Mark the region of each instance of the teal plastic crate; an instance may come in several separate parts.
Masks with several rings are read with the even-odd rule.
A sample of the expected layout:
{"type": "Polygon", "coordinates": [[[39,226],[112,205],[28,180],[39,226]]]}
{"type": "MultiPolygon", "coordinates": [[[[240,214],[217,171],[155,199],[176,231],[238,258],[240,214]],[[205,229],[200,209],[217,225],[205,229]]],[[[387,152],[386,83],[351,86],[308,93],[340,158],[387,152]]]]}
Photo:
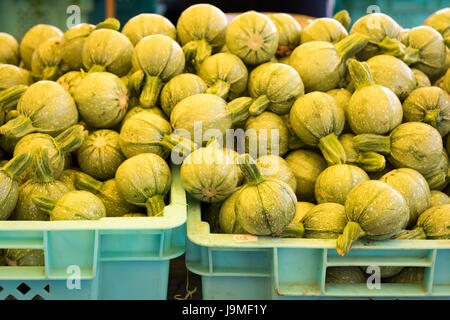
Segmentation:
{"type": "Polygon", "coordinates": [[[450,2],[447,0],[397,0],[393,1],[385,0],[336,0],[335,5],[335,12],[345,9],[349,11],[353,23],[361,17],[369,13],[378,12],[384,13],[390,16],[400,24],[403,28],[410,28],[421,25],[427,17],[436,11],[450,6],[450,2]]]}
{"type": "Polygon", "coordinates": [[[201,220],[201,207],[199,202],[188,197],[186,266],[192,272],[201,276],[203,299],[241,300],[304,299],[450,299],[450,240],[415,240],[366,242],[357,240],[350,252],[343,257],[339,256],[335,248],[336,240],[298,239],[289,239],[243,235],[219,234],[210,233],[209,224],[201,220]],[[369,266],[367,265],[390,266],[413,266],[426,268],[423,284],[398,284],[382,283],[379,289],[369,289],[366,284],[325,284],[326,267],[349,266],[369,266]]]}
{"type": "Polygon", "coordinates": [[[26,221],[0,221],[0,248],[44,249],[45,267],[0,267],[0,299],[40,299],[75,300],[81,299],[160,300],[167,299],[168,278],[170,260],[184,254],[186,237],[186,197],[180,181],[179,168],[174,166],[172,187],[170,193],[170,205],[166,206],[163,217],[124,218],[104,218],[98,221],[48,221],[44,222],[26,221]]]}

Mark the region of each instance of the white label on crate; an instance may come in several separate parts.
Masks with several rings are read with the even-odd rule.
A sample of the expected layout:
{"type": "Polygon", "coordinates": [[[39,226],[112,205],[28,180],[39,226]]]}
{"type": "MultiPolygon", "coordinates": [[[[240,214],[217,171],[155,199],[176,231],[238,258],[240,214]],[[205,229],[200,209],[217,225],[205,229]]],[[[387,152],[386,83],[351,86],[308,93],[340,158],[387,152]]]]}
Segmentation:
{"type": "Polygon", "coordinates": [[[256,236],[244,234],[240,234],[242,235],[235,235],[233,236],[233,240],[237,242],[250,242],[257,241],[258,239],[258,237],[256,236]]]}

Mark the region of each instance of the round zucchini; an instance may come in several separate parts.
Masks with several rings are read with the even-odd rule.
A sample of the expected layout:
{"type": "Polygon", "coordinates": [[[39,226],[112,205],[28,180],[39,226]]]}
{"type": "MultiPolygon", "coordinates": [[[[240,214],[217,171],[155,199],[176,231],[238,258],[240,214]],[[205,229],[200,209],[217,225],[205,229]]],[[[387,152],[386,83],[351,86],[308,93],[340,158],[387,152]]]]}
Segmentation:
{"type": "Polygon", "coordinates": [[[65,66],[68,70],[78,71],[83,68],[82,55],[83,48],[87,38],[95,29],[95,26],[90,24],[85,23],[81,23],[76,25],[69,29],[65,32],[62,38],[61,51],[61,57],[63,62],[65,66]]]}
{"type": "Polygon", "coordinates": [[[55,81],[59,84],[73,96],[76,88],[81,81],[84,77],[85,73],[81,71],[69,71],[63,75],[55,81]]]}
{"type": "Polygon", "coordinates": [[[289,185],[294,192],[296,192],[297,186],[297,181],[295,176],[292,170],[289,166],[286,160],[278,156],[274,155],[267,155],[256,158],[256,162],[263,178],[268,179],[274,179],[282,181],[289,185]]]}
{"type": "Polygon", "coordinates": [[[132,44],[136,46],[139,41],[143,38],[147,36],[158,34],[165,35],[175,40],[176,40],[177,36],[177,32],[174,25],[168,19],[161,15],[150,13],[142,13],[132,18],[123,26],[122,33],[123,34],[128,37],[132,44]]]}
{"type": "Polygon", "coordinates": [[[238,223],[236,215],[236,202],[239,197],[239,190],[237,190],[223,202],[220,208],[219,215],[219,224],[221,233],[236,234],[245,234],[248,232],[238,223]]]}
{"type": "Polygon", "coordinates": [[[434,206],[427,210],[419,216],[417,223],[416,228],[425,234],[427,239],[450,239],[450,204],[442,204],[444,205],[434,206]]]}
{"type": "Polygon", "coordinates": [[[434,190],[431,191],[430,203],[430,207],[433,207],[445,204],[450,204],[450,197],[446,194],[440,191],[434,190]]]}
{"type": "Polygon", "coordinates": [[[29,71],[10,64],[0,64],[0,91],[13,87],[17,85],[25,85],[27,86],[33,84],[33,79],[29,71]]]}
{"type": "Polygon", "coordinates": [[[333,18],[319,18],[314,20],[309,24],[302,30],[301,39],[302,44],[307,42],[314,41],[324,41],[332,43],[336,43],[349,35],[346,29],[340,22],[333,18]]]}
{"type": "Polygon", "coordinates": [[[19,45],[17,41],[12,35],[2,32],[0,32],[0,64],[4,64],[17,65],[19,64],[19,45]]]}
{"type": "Polygon", "coordinates": [[[45,266],[44,251],[39,249],[6,249],[5,256],[8,266],[18,267],[41,266],[45,266]]]}
{"type": "Polygon", "coordinates": [[[56,81],[62,74],[61,68],[62,60],[62,42],[61,38],[51,38],[41,43],[35,50],[33,54],[31,62],[31,66],[32,76],[37,80],[49,80],[56,81]]]}
{"type": "Polygon", "coordinates": [[[278,46],[276,53],[277,57],[288,57],[292,52],[300,43],[301,39],[301,35],[302,29],[299,23],[291,15],[283,13],[276,13],[272,14],[266,14],[274,24],[276,28],[279,35],[278,46]]]}
{"type": "Polygon", "coordinates": [[[366,276],[364,272],[358,267],[354,266],[347,267],[328,267],[326,270],[326,283],[339,283],[343,284],[358,283],[366,283],[366,276]]]}
{"type": "Polygon", "coordinates": [[[424,87],[430,87],[431,85],[430,79],[428,77],[425,73],[420,70],[415,68],[411,68],[415,76],[417,85],[417,88],[424,87]]]}
{"type": "Polygon", "coordinates": [[[337,239],[344,229],[347,222],[344,205],[336,203],[321,203],[308,211],[300,222],[304,228],[304,238],[325,239],[337,239]]]}

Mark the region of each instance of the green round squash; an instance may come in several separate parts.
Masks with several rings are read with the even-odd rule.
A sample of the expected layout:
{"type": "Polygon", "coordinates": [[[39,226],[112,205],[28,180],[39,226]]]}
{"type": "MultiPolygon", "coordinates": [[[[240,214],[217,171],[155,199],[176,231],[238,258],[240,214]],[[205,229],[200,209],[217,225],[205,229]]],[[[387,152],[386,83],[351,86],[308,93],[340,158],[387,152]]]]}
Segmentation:
{"type": "Polygon", "coordinates": [[[86,191],[79,190],[75,191],[71,191],[66,193],[60,198],[58,200],[41,196],[33,196],[32,200],[37,207],[42,211],[46,213],[50,216],[50,221],[67,220],[98,220],[106,216],[106,210],[102,201],[95,195],[86,191]]]}
{"type": "Polygon", "coordinates": [[[57,200],[71,190],[61,181],[54,179],[52,172],[48,155],[47,149],[39,148],[34,152],[34,161],[32,166],[33,172],[33,178],[20,186],[18,200],[14,211],[11,217],[14,220],[27,220],[48,221],[49,217],[46,213],[41,211],[32,201],[32,197],[37,196],[42,196],[51,198],[57,200]]]}
{"type": "Polygon", "coordinates": [[[159,116],[167,121],[168,120],[165,114],[159,107],[147,108],[143,108],[140,106],[135,106],[128,110],[125,116],[122,120],[120,125],[117,129],[117,131],[120,131],[126,121],[134,115],[138,113],[140,113],[144,111],[152,113],[159,116]]]}
{"type": "Polygon", "coordinates": [[[241,58],[246,64],[253,65],[258,65],[262,63],[267,62],[274,56],[278,48],[279,35],[275,25],[267,16],[253,11],[248,11],[234,18],[228,25],[226,29],[226,44],[230,52],[241,58]]]}
{"type": "Polygon", "coordinates": [[[437,11],[427,17],[423,24],[427,26],[431,27],[441,33],[445,40],[447,44],[449,47],[448,43],[450,35],[450,8],[445,8],[437,11]]]}
{"type": "Polygon", "coordinates": [[[423,267],[405,267],[402,271],[390,278],[384,280],[390,283],[394,283],[415,284],[423,284],[424,278],[424,274],[425,268],[423,267]]]}
{"type": "Polygon", "coordinates": [[[345,80],[345,75],[347,70],[345,62],[349,58],[353,56],[367,45],[367,38],[358,34],[346,37],[334,45],[332,43],[323,41],[313,41],[304,43],[297,47],[290,56],[289,63],[299,74],[304,84],[306,92],[319,91],[327,91],[341,87],[345,80]]]}
{"type": "Polygon", "coordinates": [[[417,86],[417,81],[414,72],[401,60],[393,56],[387,55],[378,55],[367,60],[367,63],[372,75],[374,83],[385,87],[391,90],[402,102],[417,86]]]}
{"type": "Polygon", "coordinates": [[[307,212],[316,206],[317,205],[310,202],[297,202],[297,207],[295,216],[291,223],[292,224],[294,225],[300,223],[307,212]]]}
{"type": "Polygon", "coordinates": [[[172,130],[169,122],[154,113],[147,111],[143,111],[132,116],[126,121],[124,123],[120,131],[119,140],[120,149],[127,159],[141,153],[154,153],[164,158],[168,157],[170,150],[164,147],[161,143],[164,137],[171,134],[172,130]]]}
{"type": "Polygon", "coordinates": [[[432,190],[443,190],[447,186],[450,181],[450,164],[449,157],[446,151],[444,149],[438,166],[425,175],[426,181],[427,179],[428,184],[432,190]]]}
{"type": "Polygon", "coordinates": [[[170,117],[172,111],[176,104],[185,98],[192,95],[204,93],[206,91],[207,87],[206,83],[197,75],[189,73],[184,73],[174,77],[167,82],[162,89],[160,96],[160,101],[161,107],[167,117],[170,117]]]}
{"type": "Polygon", "coordinates": [[[44,266],[45,264],[44,251],[39,249],[6,249],[5,256],[8,266],[28,267],[33,266],[44,266]]]}
{"type": "MultiPolygon", "coordinates": [[[[55,179],[59,179],[60,176],[64,169],[66,160],[65,157],[67,154],[76,150],[81,146],[87,135],[87,133],[81,125],[75,125],[66,130],[55,138],[51,137],[50,135],[38,133],[30,134],[19,140],[14,149],[14,156],[17,156],[25,152],[36,152],[39,148],[43,148],[47,149],[52,174],[55,179]]],[[[32,170],[28,168],[21,176],[21,180],[24,181],[32,177],[32,170]]]]}
{"type": "Polygon", "coordinates": [[[278,57],[288,57],[296,47],[300,44],[301,38],[302,29],[300,25],[297,21],[292,15],[283,13],[275,13],[271,14],[266,14],[274,24],[276,28],[279,35],[278,46],[276,53],[278,57]]]}
{"type": "Polygon", "coordinates": [[[121,79],[112,73],[104,72],[95,72],[86,75],[79,83],[74,92],[74,99],[77,104],[82,120],[90,127],[95,128],[110,128],[120,123],[127,111],[128,105],[127,89],[121,79]]]}
{"type": "Polygon", "coordinates": [[[348,222],[341,236],[337,239],[336,248],[338,252],[342,256],[349,252],[353,242],[362,237],[377,240],[388,239],[406,227],[410,216],[408,204],[400,193],[390,186],[383,182],[374,180],[370,180],[361,183],[351,190],[348,195],[345,204],[345,210],[348,222]]]}
{"type": "Polygon", "coordinates": [[[119,133],[107,129],[94,131],[87,137],[77,152],[78,163],[82,171],[95,178],[101,180],[105,180],[113,178],[117,169],[126,158],[122,152],[120,146],[120,138],[119,133]]]}
{"type": "Polygon", "coordinates": [[[131,62],[133,53],[133,46],[129,39],[126,36],[115,30],[109,29],[99,29],[92,32],[87,38],[82,51],[82,60],[84,68],[92,72],[110,72],[120,77],[126,75],[130,70],[132,66],[131,62]]]}
{"type": "Polygon", "coordinates": [[[75,183],[76,175],[79,171],[72,169],[67,169],[63,171],[58,180],[62,182],[68,187],[70,191],[74,191],[76,190],[75,183]]]}
{"type": "MultiPolygon", "coordinates": [[[[348,119],[347,111],[348,105],[352,95],[352,93],[348,90],[344,88],[340,88],[338,89],[333,89],[326,92],[328,94],[333,97],[338,107],[344,110],[345,119],[348,119]]],[[[351,132],[351,129],[348,123],[348,121],[346,121],[344,127],[343,132],[351,132]]]]}
{"type": "Polygon", "coordinates": [[[315,197],[318,203],[336,203],[344,205],[348,194],[352,189],[362,182],[369,180],[369,177],[365,171],[360,168],[353,165],[343,164],[337,164],[329,167],[322,171],[318,177],[315,184],[315,197]]]}
{"type": "Polygon", "coordinates": [[[415,76],[417,85],[418,88],[423,87],[430,87],[431,85],[430,79],[428,77],[425,73],[420,70],[415,68],[411,68],[415,76]]]}
{"type": "Polygon", "coordinates": [[[217,95],[224,99],[239,97],[247,88],[248,74],[247,68],[239,57],[230,53],[217,53],[205,59],[199,67],[198,74],[204,81],[208,87],[206,93],[216,94],[217,95]]]}
{"type": "MultiPolygon", "coordinates": [[[[405,267],[399,266],[380,266],[379,268],[380,270],[380,274],[379,274],[382,279],[386,279],[394,276],[400,273],[404,268],[405,267]]],[[[367,266],[360,266],[361,269],[369,274],[371,273],[367,266]]]]}
{"type": "Polygon", "coordinates": [[[422,71],[430,77],[437,76],[445,64],[446,56],[446,48],[441,34],[431,27],[425,26],[419,26],[411,29],[403,43],[408,47],[405,50],[405,54],[402,59],[409,65],[422,71]]]}
{"type": "Polygon", "coordinates": [[[311,92],[297,99],[292,107],[289,118],[294,132],[304,143],[310,146],[317,146],[321,150],[324,157],[329,164],[337,164],[346,162],[346,156],[345,151],[342,146],[337,137],[342,133],[345,122],[344,110],[338,107],[334,99],[326,93],[320,92],[311,92]]]}
{"type": "Polygon", "coordinates": [[[140,104],[144,107],[151,107],[155,106],[159,98],[160,92],[164,83],[168,81],[175,76],[183,72],[185,65],[185,60],[183,52],[179,44],[170,37],[162,35],[152,35],[144,38],[137,44],[133,52],[132,62],[135,73],[132,77],[143,77],[142,83],[136,91],[140,93],[140,104]]]}
{"type": "Polygon", "coordinates": [[[322,156],[310,150],[296,150],[289,153],[285,158],[289,166],[293,172],[297,182],[296,195],[299,201],[307,201],[311,202],[315,201],[314,190],[316,181],[321,172],[327,168],[326,162],[322,156]]]}
{"type": "Polygon", "coordinates": [[[434,190],[431,191],[430,203],[430,207],[433,207],[445,204],[450,204],[450,197],[446,194],[440,191],[434,190]]]}
{"type": "Polygon", "coordinates": [[[445,74],[443,82],[443,86],[442,87],[446,92],[450,94],[450,71],[447,71],[445,74]]]}
{"type": "Polygon", "coordinates": [[[246,122],[244,127],[246,135],[245,139],[246,141],[246,152],[255,158],[266,155],[274,154],[275,155],[283,156],[289,151],[290,131],[286,124],[280,116],[274,113],[266,111],[255,117],[249,117],[246,122]]]}
{"type": "Polygon", "coordinates": [[[416,226],[416,228],[425,234],[427,239],[450,239],[450,204],[442,204],[444,205],[434,206],[427,210],[419,216],[416,226]]]}
{"type": "Polygon", "coordinates": [[[218,8],[209,4],[197,4],[189,7],[183,11],[178,19],[177,24],[178,39],[182,46],[186,57],[186,63],[189,68],[194,69],[201,65],[204,60],[214,52],[218,51],[225,43],[225,34],[228,22],[226,15],[218,8]]]}
{"type": "Polygon", "coordinates": [[[237,190],[225,200],[222,204],[220,208],[219,215],[219,224],[221,233],[234,234],[246,234],[247,232],[237,221],[235,206],[237,201],[239,197],[239,190],[237,190]]]}
{"type": "Polygon", "coordinates": [[[76,71],[69,71],[55,81],[59,84],[73,96],[74,96],[75,90],[79,84],[86,74],[84,72],[76,71]]]}
{"type": "Polygon", "coordinates": [[[139,211],[139,207],[129,203],[119,193],[115,179],[110,179],[104,182],[99,181],[81,172],[77,172],[75,178],[75,185],[78,190],[84,190],[90,192],[98,197],[103,203],[105,207],[107,217],[120,217],[126,214],[134,213],[139,211]]]}
{"type": "Polygon", "coordinates": [[[314,41],[324,41],[332,43],[336,43],[348,36],[348,32],[340,22],[332,18],[319,18],[314,20],[309,24],[302,30],[301,39],[302,44],[307,42],[314,41]]]}
{"type": "Polygon", "coordinates": [[[304,94],[304,86],[302,80],[296,70],[286,64],[269,62],[255,68],[250,74],[248,89],[251,97],[255,100],[249,110],[251,116],[256,116],[267,110],[281,115],[289,112],[295,100],[304,94]]]}
{"type": "Polygon", "coordinates": [[[317,205],[306,213],[301,222],[304,228],[304,238],[327,239],[337,239],[344,229],[347,222],[345,210],[344,206],[342,204],[334,203],[322,203],[317,205]]]}
{"type": "Polygon", "coordinates": [[[0,64],[0,91],[10,88],[17,85],[32,85],[33,81],[31,74],[29,71],[18,67],[14,65],[6,64],[0,64]]]}
{"type": "Polygon", "coordinates": [[[402,122],[403,112],[401,103],[393,91],[381,85],[375,83],[372,77],[372,73],[367,64],[353,60],[350,64],[349,68],[352,79],[354,81],[356,89],[351,98],[347,110],[348,121],[352,131],[356,134],[368,133],[379,134],[384,134],[388,133],[395,128],[402,122]]]}
{"type": "Polygon", "coordinates": [[[20,57],[25,69],[31,70],[31,63],[33,54],[36,48],[43,42],[48,39],[53,38],[60,38],[64,35],[61,30],[54,26],[49,25],[45,24],[37,24],[28,30],[25,34],[20,43],[19,52],[20,50],[20,57]]]}
{"type": "Polygon", "coordinates": [[[124,161],[119,167],[116,172],[115,178],[117,188],[120,194],[128,203],[147,208],[147,212],[149,216],[162,216],[165,205],[164,198],[169,191],[171,186],[172,178],[170,168],[163,158],[155,154],[149,153],[137,155],[124,161]]]}
{"type": "Polygon", "coordinates": [[[22,173],[33,161],[33,157],[31,153],[23,153],[16,157],[11,160],[4,166],[0,170],[0,220],[7,220],[11,214],[14,210],[18,200],[19,194],[19,185],[17,181],[18,178],[22,173]]]}
{"type": "Polygon", "coordinates": [[[95,26],[90,24],[85,23],[81,23],[72,27],[65,32],[62,38],[62,44],[61,57],[63,62],[68,70],[74,70],[78,71],[83,68],[82,55],[84,45],[89,35],[95,30],[95,26]]]}
{"type": "Polygon", "coordinates": [[[176,41],[177,36],[177,32],[174,25],[168,19],[161,15],[150,13],[142,13],[132,18],[123,26],[122,33],[123,34],[128,37],[131,42],[134,46],[143,38],[147,36],[158,34],[164,35],[168,36],[176,41]]]}
{"type": "Polygon", "coordinates": [[[243,177],[239,168],[236,164],[237,156],[236,152],[230,149],[220,147],[218,143],[214,141],[203,148],[197,149],[185,158],[181,166],[180,176],[183,187],[189,194],[200,201],[212,203],[222,201],[236,191],[243,181],[243,177]]]}
{"type": "Polygon", "coordinates": [[[435,127],[444,138],[450,131],[450,96],[445,91],[438,87],[422,87],[414,90],[406,99],[403,104],[404,121],[407,122],[422,121],[435,127]]]}
{"type": "Polygon", "coordinates": [[[248,233],[256,235],[275,235],[279,234],[291,223],[295,216],[297,199],[290,186],[281,181],[270,179],[264,179],[261,175],[255,162],[248,154],[244,154],[239,157],[239,166],[243,172],[246,178],[246,183],[239,192],[239,196],[235,204],[235,210],[237,221],[248,233]]]}
{"type": "Polygon", "coordinates": [[[18,65],[19,63],[19,45],[17,41],[12,35],[2,32],[0,32],[0,64],[5,64],[18,65]]]}
{"type": "Polygon", "coordinates": [[[354,266],[350,266],[348,267],[328,267],[326,270],[326,283],[350,284],[355,283],[366,283],[366,276],[362,270],[358,267],[354,266]]]}
{"type": "Polygon", "coordinates": [[[56,81],[62,74],[61,68],[62,58],[62,42],[61,38],[51,38],[41,43],[35,50],[33,54],[31,62],[31,66],[32,76],[37,80],[49,80],[56,81]]]}
{"type": "Polygon", "coordinates": [[[294,192],[296,192],[297,186],[297,181],[295,176],[292,170],[289,166],[286,160],[279,156],[273,155],[265,155],[255,159],[261,174],[265,179],[274,179],[282,181],[289,185],[294,192]]]}
{"type": "Polygon", "coordinates": [[[69,93],[61,86],[55,82],[49,81],[39,81],[30,86],[21,97],[17,106],[17,110],[19,114],[16,118],[9,121],[0,128],[0,133],[8,137],[17,139],[33,132],[38,132],[56,135],[78,122],[78,111],[74,101],[69,93]]]}
{"type": "Polygon", "coordinates": [[[381,13],[371,13],[360,18],[354,23],[350,31],[350,34],[358,33],[367,36],[370,42],[367,45],[357,56],[359,60],[364,61],[372,57],[383,53],[385,48],[389,49],[394,48],[395,49],[401,47],[401,35],[402,29],[398,23],[388,15],[381,13]]]}
{"type": "Polygon", "coordinates": [[[414,226],[419,216],[430,207],[430,200],[431,196],[430,189],[426,180],[420,173],[412,169],[406,168],[401,168],[389,172],[379,179],[381,181],[392,187],[402,195],[408,204],[410,211],[408,226],[414,226]]]}

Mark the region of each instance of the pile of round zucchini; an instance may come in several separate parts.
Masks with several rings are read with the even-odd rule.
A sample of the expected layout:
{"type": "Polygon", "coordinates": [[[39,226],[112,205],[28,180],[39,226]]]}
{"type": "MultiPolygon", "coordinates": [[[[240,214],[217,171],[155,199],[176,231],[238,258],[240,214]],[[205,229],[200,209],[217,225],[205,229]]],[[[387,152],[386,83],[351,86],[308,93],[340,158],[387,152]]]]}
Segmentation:
{"type": "MultiPolygon", "coordinates": [[[[158,14],[141,14],[128,21],[122,28],[116,19],[108,19],[96,25],[80,24],[64,32],[52,26],[40,24],[30,29],[20,42],[8,34],[0,33],[0,149],[2,168],[0,172],[0,218],[4,220],[73,220],[128,216],[162,216],[172,180],[170,164],[180,158],[182,184],[189,195],[203,203],[203,219],[210,223],[211,231],[221,233],[248,233],[260,236],[336,239],[336,249],[343,256],[357,239],[450,239],[449,157],[450,147],[450,51],[449,47],[450,9],[440,10],[428,18],[422,26],[405,30],[388,16],[378,12],[358,19],[349,30],[351,19],[345,10],[330,18],[316,19],[303,29],[290,15],[246,12],[229,21],[219,8],[205,3],[189,7],[182,13],[176,25],[158,14]],[[230,130],[245,132],[242,148],[228,146],[230,130]],[[199,123],[203,131],[217,134],[194,139],[199,123]]],[[[24,259],[24,251],[6,253],[8,263],[41,263],[42,257],[24,259]]]]}

